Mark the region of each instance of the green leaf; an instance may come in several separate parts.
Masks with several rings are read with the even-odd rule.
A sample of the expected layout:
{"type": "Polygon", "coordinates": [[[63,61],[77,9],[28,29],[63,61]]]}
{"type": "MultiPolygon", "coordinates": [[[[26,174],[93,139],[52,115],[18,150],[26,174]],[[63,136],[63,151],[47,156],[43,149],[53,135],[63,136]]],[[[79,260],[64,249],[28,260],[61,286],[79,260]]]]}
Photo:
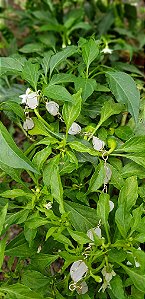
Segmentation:
{"type": "Polygon", "coordinates": [[[110,196],[106,193],[101,193],[100,197],[99,195],[99,200],[97,204],[97,215],[100,220],[101,218],[102,224],[106,224],[107,222],[110,210],[109,202],[110,196]]]}
{"type": "Polygon", "coordinates": [[[118,103],[116,103],[111,99],[107,101],[106,101],[103,106],[101,110],[101,115],[100,120],[98,125],[101,126],[103,122],[104,122],[110,117],[115,114],[119,114],[123,109],[124,108],[122,104],[118,103]]]}
{"type": "Polygon", "coordinates": [[[81,100],[82,102],[81,94],[82,90],[79,90],[77,93],[72,96],[73,98],[73,103],[68,103],[66,102],[63,106],[63,110],[62,112],[63,118],[65,122],[67,130],[66,131],[68,134],[68,131],[74,121],[76,120],[80,113],[81,109],[81,100]]]}
{"type": "Polygon", "coordinates": [[[3,225],[4,225],[7,212],[8,204],[7,204],[1,209],[0,220],[0,236],[1,234],[1,233],[3,229],[3,225]]]}
{"type": "Polygon", "coordinates": [[[44,73],[45,76],[46,78],[49,68],[50,59],[53,54],[53,51],[49,50],[51,51],[49,51],[45,53],[44,54],[44,58],[43,56],[42,63],[41,63],[44,73]]]}
{"type": "Polygon", "coordinates": [[[51,182],[50,184],[51,177],[53,170],[54,167],[59,165],[59,161],[60,157],[61,156],[57,155],[56,156],[50,159],[49,159],[48,163],[45,167],[43,173],[43,179],[44,185],[48,186],[49,188],[50,186],[51,182]]]}
{"type": "Polygon", "coordinates": [[[50,266],[51,262],[52,263],[59,258],[59,255],[51,255],[47,253],[47,254],[38,253],[36,254],[35,255],[31,257],[31,265],[33,268],[34,269],[38,271],[42,271],[46,270],[46,268],[50,266]]]}
{"type": "Polygon", "coordinates": [[[131,138],[122,145],[117,149],[116,148],[115,152],[123,152],[132,153],[136,153],[140,154],[138,153],[143,152],[145,153],[145,136],[136,136],[131,138]]]}
{"type": "Polygon", "coordinates": [[[118,203],[119,206],[122,205],[125,207],[126,211],[130,211],[130,210],[135,204],[138,197],[138,187],[137,178],[134,176],[127,178],[119,194],[118,203]]]}
{"type": "Polygon", "coordinates": [[[5,248],[7,240],[7,235],[6,237],[0,240],[0,272],[1,270],[1,266],[2,268],[5,253],[5,248]]]}
{"type": "Polygon", "coordinates": [[[44,123],[35,117],[32,118],[34,123],[34,128],[28,131],[29,133],[29,135],[41,135],[48,136],[50,137],[50,141],[52,137],[47,129],[47,128],[44,123]]]}
{"type": "Polygon", "coordinates": [[[10,296],[9,298],[13,299],[17,298],[18,299],[43,299],[43,297],[37,292],[32,291],[31,289],[21,284],[17,283],[12,285],[6,286],[2,286],[0,289],[5,292],[10,296]]]}
{"type": "Polygon", "coordinates": [[[46,87],[45,87],[43,91],[44,95],[54,100],[65,102],[73,102],[73,98],[71,94],[68,92],[66,88],[60,85],[52,85],[50,84],[46,87]]]}
{"type": "Polygon", "coordinates": [[[0,145],[1,143],[0,152],[0,162],[1,162],[13,168],[19,168],[32,171],[32,172],[37,173],[39,173],[38,172],[31,162],[21,151],[16,145],[11,136],[6,129],[2,123],[0,121],[0,145]]]}
{"type": "Polygon", "coordinates": [[[27,187],[23,181],[21,180],[20,175],[20,170],[12,168],[5,164],[0,161],[0,168],[14,180],[22,185],[23,185],[24,188],[28,188],[27,187]]]}
{"type": "Polygon", "coordinates": [[[110,283],[112,292],[116,299],[125,299],[124,291],[123,286],[122,280],[121,279],[119,275],[117,275],[111,279],[110,283]]]}
{"type": "Polygon", "coordinates": [[[78,49],[77,47],[72,45],[73,46],[69,46],[62,50],[62,51],[55,54],[51,57],[50,62],[50,77],[52,73],[55,68],[62,62],[66,60],[66,58],[70,57],[71,56],[75,53],[77,53],[78,49]]]}
{"type": "Polygon", "coordinates": [[[1,71],[2,75],[4,73],[12,74],[16,74],[21,72],[25,62],[25,58],[21,57],[17,58],[9,57],[1,57],[0,59],[1,71]]]}
{"type": "Polygon", "coordinates": [[[87,193],[93,192],[97,192],[98,189],[103,185],[105,176],[104,164],[101,163],[98,165],[97,166],[94,173],[91,178],[89,183],[89,187],[87,193]]]}
{"type": "Polygon", "coordinates": [[[126,266],[121,263],[120,266],[121,264],[121,266],[129,276],[132,282],[138,290],[142,291],[141,292],[145,293],[145,275],[138,273],[134,269],[130,269],[130,268],[126,266]]]}
{"type": "Polygon", "coordinates": [[[77,243],[81,244],[85,244],[90,243],[90,238],[88,238],[86,234],[82,232],[76,231],[74,231],[68,228],[69,229],[67,229],[70,235],[77,243]]]}
{"type": "Polygon", "coordinates": [[[30,44],[25,44],[24,46],[19,49],[19,51],[26,54],[29,53],[38,53],[43,51],[44,47],[42,44],[38,43],[28,43],[30,44]]]}
{"type": "Polygon", "coordinates": [[[70,213],[69,214],[68,216],[71,223],[74,228],[78,231],[86,232],[91,228],[97,226],[98,222],[98,219],[96,211],[94,209],[75,203],[70,202],[64,202],[65,210],[70,213]]]}
{"type": "Polygon", "coordinates": [[[43,166],[44,163],[50,155],[52,151],[50,146],[48,146],[46,147],[40,151],[35,154],[32,161],[34,165],[36,165],[39,171],[40,170],[41,170],[43,166]]]}
{"type": "Polygon", "coordinates": [[[134,119],[137,124],[139,111],[140,99],[140,95],[135,83],[131,76],[123,72],[107,72],[106,74],[108,81],[109,86],[117,101],[122,103],[125,104],[128,110],[134,119]]]}
{"type": "Polygon", "coordinates": [[[126,178],[132,176],[136,176],[140,179],[143,179],[145,176],[145,171],[143,167],[133,162],[129,162],[131,163],[128,163],[123,167],[122,172],[122,174],[121,172],[123,178],[126,178]]]}
{"type": "Polygon", "coordinates": [[[86,63],[87,70],[88,70],[91,63],[96,59],[99,54],[99,49],[97,44],[95,40],[91,39],[85,43],[82,47],[82,55],[85,65],[86,63]]]}
{"type": "Polygon", "coordinates": [[[38,64],[34,64],[29,61],[27,61],[24,65],[22,72],[22,78],[28,82],[30,83],[30,85],[35,89],[33,90],[37,90],[37,86],[38,80],[40,75],[39,66],[38,64]]]}
{"type": "Polygon", "coordinates": [[[50,81],[50,85],[60,84],[63,83],[73,82],[77,79],[76,78],[74,75],[65,73],[59,73],[61,74],[57,74],[53,75],[50,81]]]}
{"type": "Polygon", "coordinates": [[[30,193],[27,193],[21,189],[14,189],[10,190],[7,190],[1,193],[0,195],[5,198],[8,198],[13,199],[19,197],[27,197],[31,198],[33,194],[34,193],[28,192],[30,193]]]}
{"type": "Polygon", "coordinates": [[[51,193],[53,197],[58,203],[60,206],[60,211],[61,213],[64,212],[63,201],[63,189],[60,176],[59,172],[59,168],[58,165],[54,165],[53,163],[52,171],[51,175],[50,180],[51,193]]]}
{"type": "Polygon", "coordinates": [[[38,290],[39,292],[39,289],[44,288],[48,288],[46,287],[50,282],[49,277],[45,276],[39,272],[38,271],[30,270],[25,270],[22,274],[21,280],[22,284],[32,289],[33,290],[38,290]]]}
{"type": "Polygon", "coordinates": [[[131,216],[126,210],[124,205],[120,205],[118,209],[116,210],[115,217],[115,221],[120,232],[124,239],[125,237],[126,239],[127,234],[129,230],[132,218],[131,216]]]}
{"type": "Polygon", "coordinates": [[[84,103],[88,97],[93,93],[95,89],[97,84],[95,80],[90,78],[84,78],[78,77],[76,78],[75,78],[74,82],[76,91],[77,91],[81,89],[82,89],[82,97],[84,103]]]}
{"type": "Polygon", "coordinates": [[[17,103],[10,101],[8,102],[3,102],[1,106],[2,108],[3,109],[7,111],[12,111],[23,120],[25,120],[25,118],[24,109],[17,103]]]}
{"type": "MultiPolygon", "coordinates": [[[[78,141],[72,141],[74,142],[69,142],[68,145],[73,149],[76,151],[83,153],[87,153],[93,156],[99,156],[99,152],[98,151],[93,149],[94,148],[91,148],[84,144],[78,141]]],[[[89,145],[90,147],[90,144],[89,145]]]]}

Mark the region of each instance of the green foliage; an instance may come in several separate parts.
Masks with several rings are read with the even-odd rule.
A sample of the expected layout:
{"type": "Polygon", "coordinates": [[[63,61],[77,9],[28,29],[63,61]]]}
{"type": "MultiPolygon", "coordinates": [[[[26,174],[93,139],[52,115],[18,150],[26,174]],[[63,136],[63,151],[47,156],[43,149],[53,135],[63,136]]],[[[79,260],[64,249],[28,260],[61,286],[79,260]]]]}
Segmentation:
{"type": "Polygon", "coordinates": [[[19,42],[19,33],[13,39],[13,34],[8,36],[8,24],[2,24],[1,61],[1,85],[0,108],[2,116],[0,126],[0,255],[0,298],[17,299],[29,298],[52,299],[68,298],[77,299],[143,299],[145,295],[145,234],[144,230],[145,224],[145,111],[143,79],[144,75],[142,66],[134,65],[138,58],[142,58],[145,41],[142,33],[143,23],[141,16],[143,11],[141,4],[137,8],[128,1],[94,1],[78,0],[50,1],[31,0],[21,4],[21,11],[4,8],[0,11],[1,21],[14,16],[22,36],[19,42]]]}

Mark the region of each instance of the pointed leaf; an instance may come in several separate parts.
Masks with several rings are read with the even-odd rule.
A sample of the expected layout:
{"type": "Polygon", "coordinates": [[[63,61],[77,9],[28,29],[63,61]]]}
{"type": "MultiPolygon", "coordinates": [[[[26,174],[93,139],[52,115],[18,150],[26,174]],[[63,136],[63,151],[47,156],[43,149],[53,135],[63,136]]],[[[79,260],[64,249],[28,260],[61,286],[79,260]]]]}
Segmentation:
{"type": "Polygon", "coordinates": [[[23,79],[30,83],[31,86],[36,90],[37,90],[37,83],[40,75],[39,66],[38,64],[33,64],[29,61],[27,61],[24,65],[22,72],[22,75],[23,79]]]}

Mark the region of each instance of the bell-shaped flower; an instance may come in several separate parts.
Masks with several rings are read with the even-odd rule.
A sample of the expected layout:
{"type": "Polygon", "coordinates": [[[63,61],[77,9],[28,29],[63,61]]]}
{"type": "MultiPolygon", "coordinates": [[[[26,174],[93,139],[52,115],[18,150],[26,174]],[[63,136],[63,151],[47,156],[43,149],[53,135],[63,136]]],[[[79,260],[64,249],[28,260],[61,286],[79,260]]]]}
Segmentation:
{"type": "Polygon", "coordinates": [[[59,106],[56,102],[52,101],[50,101],[46,103],[46,108],[49,113],[53,116],[54,116],[58,115],[59,111],[59,106]]]}
{"type": "Polygon", "coordinates": [[[79,125],[75,122],[74,121],[70,128],[68,132],[70,135],[75,135],[80,133],[81,132],[81,128],[80,125],[79,125]]]}
{"type": "Polygon", "coordinates": [[[27,131],[30,130],[34,127],[34,123],[32,119],[28,117],[27,117],[23,124],[24,131],[25,130],[27,131]]]}
{"type": "Polygon", "coordinates": [[[110,268],[110,270],[109,272],[107,268],[109,267],[104,266],[101,272],[102,272],[102,273],[104,280],[104,281],[100,289],[99,288],[99,293],[102,289],[103,293],[106,289],[107,288],[111,288],[110,286],[110,282],[112,279],[116,274],[114,271],[113,269],[112,271],[112,265],[109,264],[110,268]]]}
{"type": "Polygon", "coordinates": [[[70,269],[70,273],[72,280],[76,283],[82,279],[86,274],[88,270],[88,268],[84,261],[83,260],[79,260],[75,262],[74,262],[71,267],[70,269]]]}
{"type": "Polygon", "coordinates": [[[87,231],[87,235],[93,242],[94,240],[94,234],[96,234],[100,239],[101,237],[101,228],[99,227],[95,227],[95,228],[90,229],[87,231]]]}
{"type": "Polygon", "coordinates": [[[105,54],[112,54],[113,50],[108,47],[108,45],[106,45],[106,46],[101,52],[105,54]]]}
{"type": "Polygon", "coordinates": [[[39,102],[38,99],[39,95],[38,92],[34,92],[29,88],[27,88],[26,93],[22,95],[18,96],[21,98],[22,98],[22,104],[26,104],[26,106],[32,109],[34,109],[38,106],[39,102]]]}
{"type": "Polygon", "coordinates": [[[93,147],[94,149],[99,151],[103,150],[103,149],[105,145],[104,141],[103,141],[97,137],[93,136],[92,143],[93,143],[93,147]]]}
{"type": "Polygon", "coordinates": [[[104,184],[108,184],[108,183],[110,180],[112,175],[112,171],[110,167],[108,166],[106,166],[105,169],[105,173],[104,184]]]}
{"type": "Polygon", "coordinates": [[[76,290],[79,295],[82,295],[87,293],[88,291],[88,286],[86,282],[84,281],[82,282],[78,285],[76,286],[76,290]]]}
{"type": "Polygon", "coordinates": [[[109,200],[110,212],[114,209],[114,205],[113,201],[109,200]]]}

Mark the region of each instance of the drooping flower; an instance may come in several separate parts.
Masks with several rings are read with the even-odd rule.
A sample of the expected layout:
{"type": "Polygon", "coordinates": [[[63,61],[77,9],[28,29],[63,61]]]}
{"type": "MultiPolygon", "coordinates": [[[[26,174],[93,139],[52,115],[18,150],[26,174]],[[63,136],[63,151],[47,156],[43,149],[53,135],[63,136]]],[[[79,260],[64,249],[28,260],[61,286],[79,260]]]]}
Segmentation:
{"type": "Polygon", "coordinates": [[[52,204],[53,203],[49,202],[43,206],[47,209],[48,209],[48,210],[52,208],[52,204]]]}
{"type": "Polygon", "coordinates": [[[58,115],[59,111],[59,106],[56,102],[52,101],[50,101],[46,103],[46,108],[49,113],[53,116],[54,116],[58,115]]]}
{"type": "Polygon", "coordinates": [[[104,141],[103,141],[97,137],[93,136],[93,141],[92,139],[93,147],[94,149],[100,151],[104,148],[105,145],[104,141]]]}
{"type": "Polygon", "coordinates": [[[102,270],[102,272],[101,270],[104,280],[104,281],[100,289],[99,290],[100,293],[101,289],[103,293],[106,289],[106,288],[110,288],[110,282],[112,279],[116,274],[114,271],[113,269],[112,271],[112,265],[109,264],[110,268],[110,273],[105,265],[102,270]]]}
{"type": "Polygon", "coordinates": [[[88,270],[88,268],[84,261],[83,260],[79,260],[75,262],[74,262],[71,267],[70,269],[70,273],[72,280],[76,283],[82,279],[86,274],[88,270]]]}
{"type": "Polygon", "coordinates": [[[108,166],[106,166],[105,169],[105,173],[104,184],[108,184],[108,183],[110,180],[112,175],[112,171],[110,167],[108,166]]]}
{"type": "Polygon", "coordinates": [[[114,203],[110,200],[109,199],[110,212],[114,209],[114,203]]]}
{"type": "Polygon", "coordinates": [[[34,123],[32,119],[28,117],[27,117],[23,124],[23,128],[27,131],[32,129],[34,127],[34,123]]]}
{"type": "Polygon", "coordinates": [[[108,45],[106,45],[106,46],[101,52],[105,54],[112,54],[113,50],[108,47],[108,45]]]}
{"type": "Polygon", "coordinates": [[[22,104],[26,104],[26,106],[32,109],[34,109],[38,106],[39,102],[38,99],[39,95],[38,92],[34,92],[29,88],[27,88],[26,93],[22,95],[18,96],[21,98],[22,98],[22,104]]]}
{"type": "Polygon", "coordinates": [[[101,237],[101,229],[99,226],[88,230],[87,232],[87,236],[93,241],[94,241],[94,234],[96,234],[100,239],[101,237]]]}
{"type": "Polygon", "coordinates": [[[82,295],[87,293],[88,291],[88,286],[86,282],[84,281],[82,282],[78,285],[76,286],[76,290],[79,295],[82,295]]]}
{"type": "Polygon", "coordinates": [[[68,132],[70,135],[75,135],[80,133],[81,132],[81,128],[80,125],[79,125],[75,122],[74,121],[70,128],[68,132]]]}

